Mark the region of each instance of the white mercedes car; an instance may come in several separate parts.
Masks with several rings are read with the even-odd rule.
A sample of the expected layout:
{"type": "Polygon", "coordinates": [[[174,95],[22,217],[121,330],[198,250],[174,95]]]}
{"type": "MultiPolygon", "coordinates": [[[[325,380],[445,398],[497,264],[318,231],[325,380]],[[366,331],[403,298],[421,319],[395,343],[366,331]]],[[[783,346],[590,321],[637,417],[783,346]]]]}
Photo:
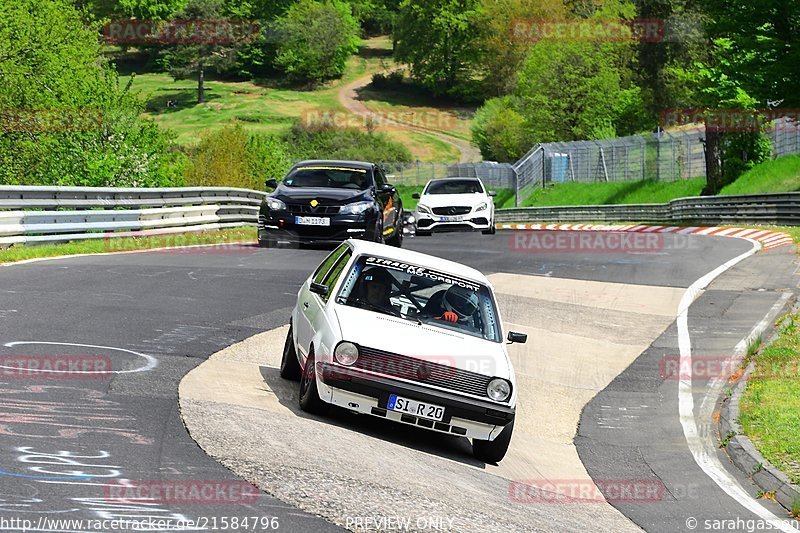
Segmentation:
{"type": "MultiPolygon", "coordinates": [[[[299,406],[305,411],[321,413],[330,405],[433,431],[472,438],[474,456],[485,462],[497,463],[505,456],[513,431],[517,393],[514,372],[506,350],[500,318],[491,285],[483,274],[469,267],[423,254],[359,240],[347,240],[332,252],[301,287],[285,344],[280,371],[282,378],[300,380],[299,406]]],[[[526,342],[526,334],[508,332],[507,342],[526,342]]]]}
{"type": "Polygon", "coordinates": [[[416,235],[427,236],[436,231],[480,230],[485,234],[495,234],[495,225],[494,214],[495,208],[493,199],[495,192],[486,190],[479,178],[443,178],[428,181],[421,195],[415,192],[411,197],[418,199],[416,221],[417,226],[416,235]]]}

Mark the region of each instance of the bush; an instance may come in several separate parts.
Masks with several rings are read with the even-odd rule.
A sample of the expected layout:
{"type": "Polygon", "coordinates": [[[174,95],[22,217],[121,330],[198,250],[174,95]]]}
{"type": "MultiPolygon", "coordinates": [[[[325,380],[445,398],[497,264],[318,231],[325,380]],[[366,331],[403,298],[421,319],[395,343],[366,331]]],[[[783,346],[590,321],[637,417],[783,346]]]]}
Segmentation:
{"type": "Polygon", "coordinates": [[[518,160],[533,145],[526,132],[524,117],[515,109],[512,98],[508,97],[490,99],[476,112],[472,127],[473,142],[478,146],[484,159],[502,162],[512,162],[518,160]]]}
{"type": "Polygon", "coordinates": [[[284,141],[291,147],[294,159],[311,159],[316,158],[371,161],[382,162],[406,162],[412,160],[411,154],[405,146],[390,139],[383,133],[369,133],[353,128],[337,128],[330,125],[307,125],[297,122],[284,137],[284,141]]]}
{"type": "Polygon", "coordinates": [[[223,128],[206,134],[192,154],[191,161],[186,173],[186,183],[191,186],[211,186],[234,187],[263,190],[265,179],[274,177],[281,178],[291,166],[291,159],[287,145],[276,137],[259,134],[248,134],[240,124],[223,128]]]}
{"type": "Polygon", "coordinates": [[[723,152],[723,169],[722,186],[730,184],[743,174],[758,164],[769,160],[771,156],[771,146],[769,138],[764,135],[753,133],[730,133],[725,136],[723,152]]]}
{"type": "Polygon", "coordinates": [[[373,74],[371,82],[372,87],[377,90],[394,89],[400,89],[403,85],[405,77],[403,70],[395,70],[387,74],[379,73],[373,74]]]}

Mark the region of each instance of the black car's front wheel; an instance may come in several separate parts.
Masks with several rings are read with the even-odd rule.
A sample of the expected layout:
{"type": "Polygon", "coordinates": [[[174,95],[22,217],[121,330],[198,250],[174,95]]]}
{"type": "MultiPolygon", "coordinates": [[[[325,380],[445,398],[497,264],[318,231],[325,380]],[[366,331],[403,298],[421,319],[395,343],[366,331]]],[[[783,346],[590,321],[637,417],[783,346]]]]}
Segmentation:
{"type": "Polygon", "coordinates": [[[404,239],[404,225],[402,221],[402,218],[398,218],[397,222],[396,222],[393,236],[390,239],[386,240],[386,244],[399,248],[402,247],[403,237],[404,239]]]}

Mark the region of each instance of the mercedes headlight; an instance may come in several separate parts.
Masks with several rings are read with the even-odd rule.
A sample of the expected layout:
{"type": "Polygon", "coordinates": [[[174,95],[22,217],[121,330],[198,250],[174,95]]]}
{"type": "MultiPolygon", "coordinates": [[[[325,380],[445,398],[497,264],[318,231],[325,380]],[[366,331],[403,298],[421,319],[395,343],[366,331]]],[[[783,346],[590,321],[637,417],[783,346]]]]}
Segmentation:
{"type": "Polygon", "coordinates": [[[488,204],[485,202],[483,203],[482,203],[475,208],[475,211],[482,211],[487,209],[488,208],[488,204]]]}
{"type": "Polygon", "coordinates": [[[494,378],[489,383],[487,387],[487,393],[490,398],[495,401],[504,401],[508,399],[511,393],[511,385],[507,380],[499,378],[494,378]]]}
{"type": "Polygon", "coordinates": [[[351,366],[357,361],[359,354],[357,346],[353,343],[344,341],[338,344],[334,352],[334,359],[340,364],[346,366],[351,366]]]}
{"type": "Polygon", "coordinates": [[[281,211],[286,210],[286,204],[282,201],[276,198],[268,197],[267,200],[267,205],[270,210],[277,211],[281,211]]]}
{"type": "Polygon", "coordinates": [[[417,207],[417,211],[423,213],[432,214],[432,213],[431,209],[423,204],[418,204],[417,207]]]}
{"type": "Polygon", "coordinates": [[[363,201],[342,206],[339,211],[339,214],[361,214],[365,212],[371,208],[373,204],[369,201],[363,201]]]}

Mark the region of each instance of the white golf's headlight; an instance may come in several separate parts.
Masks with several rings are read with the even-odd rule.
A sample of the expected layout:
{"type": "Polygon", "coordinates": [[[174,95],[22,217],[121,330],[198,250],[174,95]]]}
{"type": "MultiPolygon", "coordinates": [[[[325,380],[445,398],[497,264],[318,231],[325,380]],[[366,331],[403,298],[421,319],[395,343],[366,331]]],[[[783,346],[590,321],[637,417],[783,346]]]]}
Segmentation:
{"type": "Polygon", "coordinates": [[[487,209],[488,208],[488,204],[485,202],[483,203],[482,203],[475,208],[475,211],[482,211],[487,209]]]}
{"type": "Polygon", "coordinates": [[[417,207],[417,211],[424,213],[431,214],[432,214],[432,212],[429,207],[428,207],[423,204],[418,204],[417,207]]]}
{"type": "Polygon", "coordinates": [[[346,366],[351,366],[357,361],[359,354],[357,346],[352,343],[344,341],[338,344],[334,352],[334,359],[340,364],[346,366]]]}
{"type": "Polygon", "coordinates": [[[507,380],[499,378],[494,378],[489,383],[487,387],[487,393],[490,398],[495,401],[503,401],[507,400],[511,393],[511,385],[507,380]]]}
{"type": "Polygon", "coordinates": [[[339,211],[339,214],[359,214],[363,213],[368,210],[372,207],[372,202],[366,201],[362,201],[342,206],[339,211]]]}
{"type": "Polygon", "coordinates": [[[286,204],[282,201],[276,198],[271,198],[267,198],[267,204],[270,210],[277,211],[281,211],[286,210],[286,204]]]}

